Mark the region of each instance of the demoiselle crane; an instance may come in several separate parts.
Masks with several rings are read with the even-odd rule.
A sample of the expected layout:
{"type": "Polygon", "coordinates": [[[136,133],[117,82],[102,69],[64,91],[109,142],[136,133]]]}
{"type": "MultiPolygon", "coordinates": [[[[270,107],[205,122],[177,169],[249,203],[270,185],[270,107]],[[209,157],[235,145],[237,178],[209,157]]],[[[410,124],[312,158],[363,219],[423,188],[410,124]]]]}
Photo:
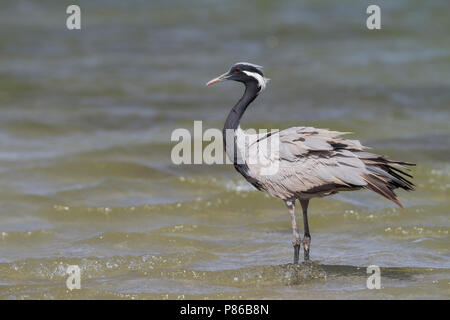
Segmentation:
{"type": "Polygon", "coordinates": [[[390,160],[383,156],[367,152],[358,140],[350,140],[341,137],[346,133],[310,127],[294,127],[279,131],[251,136],[240,128],[240,120],[249,105],[266,87],[268,79],[263,76],[262,67],[251,63],[241,62],[232,66],[229,71],[208,82],[207,86],[226,80],[231,80],[243,83],[245,87],[245,93],[232,109],[227,118],[223,129],[224,147],[236,170],[256,188],[284,201],[290,213],[293,234],[294,264],[298,264],[300,247],[303,243],[305,261],[309,260],[311,239],[308,221],[308,207],[310,199],[335,194],[340,191],[350,191],[368,188],[401,206],[394,191],[397,187],[406,190],[414,190],[414,184],[405,177],[413,178],[405,172],[406,166],[415,165],[411,163],[390,160]],[[295,200],[300,202],[303,212],[304,234],[303,239],[300,238],[295,217],[295,200]],[[261,170],[267,163],[263,165],[257,161],[250,161],[251,154],[264,153],[263,158],[275,165],[276,170],[266,174],[261,170]],[[266,148],[262,146],[276,146],[276,148],[266,148]]]}

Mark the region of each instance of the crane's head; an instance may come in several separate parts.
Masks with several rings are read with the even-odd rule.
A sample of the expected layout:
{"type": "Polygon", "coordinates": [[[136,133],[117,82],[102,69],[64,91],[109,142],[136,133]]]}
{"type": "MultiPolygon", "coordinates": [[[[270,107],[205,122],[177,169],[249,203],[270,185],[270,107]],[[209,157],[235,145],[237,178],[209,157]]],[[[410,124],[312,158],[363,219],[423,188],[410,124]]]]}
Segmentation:
{"type": "Polygon", "coordinates": [[[269,79],[264,77],[262,71],[262,67],[251,63],[244,62],[240,62],[233,65],[227,73],[225,73],[214,79],[213,79],[206,84],[208,86],[213,84],[219,82],[226,80],[232,80],[244,83],[245,84],[255,83],[260,91],[264,90],[269,79]]]}

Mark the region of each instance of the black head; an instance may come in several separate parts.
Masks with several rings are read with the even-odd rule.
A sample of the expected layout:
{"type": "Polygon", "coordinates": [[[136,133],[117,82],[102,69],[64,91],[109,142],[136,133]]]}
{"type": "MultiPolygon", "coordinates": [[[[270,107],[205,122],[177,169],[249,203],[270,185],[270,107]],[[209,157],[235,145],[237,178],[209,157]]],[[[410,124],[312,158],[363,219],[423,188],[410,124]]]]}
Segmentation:
{"type": "Polygon", "coordinates": [[[264,89],[269,79],[265,78],[262,72],[262,67],[251,63],[244,62],[240,62],[233,65],[228,72],[210,81],[206,85],[208,86],[213,84],[219,82],[226,80],[232,80],[244,83],[245,84],[255,83],[260,91],[264,89]]]}

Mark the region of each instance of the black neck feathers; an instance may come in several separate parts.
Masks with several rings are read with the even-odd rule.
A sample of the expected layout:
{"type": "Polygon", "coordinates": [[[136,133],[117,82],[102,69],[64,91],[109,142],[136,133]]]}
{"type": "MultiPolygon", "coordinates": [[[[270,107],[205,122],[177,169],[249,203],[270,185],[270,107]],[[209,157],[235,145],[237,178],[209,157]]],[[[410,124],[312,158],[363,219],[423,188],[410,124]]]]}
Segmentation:
{"type": "Polygon", "coordinates": [[[237,143],[237,138],[235,132],[239,126],[242,116],[250,104],[257,96],[260,89],[256,82],[245,83],[245,91],[243,95],[230,112],[225,122],[223,130],[223,134],[224,148],[231,159],[237,171],[241,173],[247,180],[259,190],[262,190],[259,182],[248,174],[249,169],[247,165],[244,161],[239,162],[238,159],[243,160],[243,156],[239,154],[237,143]]]}
{"type": "Polygon", "coordinates": [[[225,122],[223,131],[225,139],[226,134],[226,130],[229,129],[236,130],[239,126],[242,116],[252,101],[257,97],[259,90],[258,85],[254,82],[245,83],[245,92],[241,98],[232,109],[229,114],[225,122]]]}

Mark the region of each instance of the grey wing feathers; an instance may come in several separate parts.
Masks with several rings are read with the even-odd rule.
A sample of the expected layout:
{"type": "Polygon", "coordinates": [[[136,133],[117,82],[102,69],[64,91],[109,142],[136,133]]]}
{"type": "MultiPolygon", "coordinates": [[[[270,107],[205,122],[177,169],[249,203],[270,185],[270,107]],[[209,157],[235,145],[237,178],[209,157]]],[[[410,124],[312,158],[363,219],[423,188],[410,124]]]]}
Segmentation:
{"type": "MultiPolygon", "coordinates": [[[[273,195],[285,199],[296,197],[309,197],[322,196],[345,190],[353,190],[363,188],[368,188],[386,197],[401,206],[393,190],[397,188],[402,188],[406,190],[412,190],[414,185],[403,176],[412,177],[403,171],[409,163],[392,161],[376,154],[368,153],[358,140],[343,139],[341,136],[347,133],[309,127],[294,127],[264,137],[258,140],[258,144],[267,143],[267,139],[279,139],[279,166],[277,173],[273,175],[261,176],[257,177],[263,188],[273,195]]],[[[254,174],[258,170],[251,170],[254,174]]]]}

